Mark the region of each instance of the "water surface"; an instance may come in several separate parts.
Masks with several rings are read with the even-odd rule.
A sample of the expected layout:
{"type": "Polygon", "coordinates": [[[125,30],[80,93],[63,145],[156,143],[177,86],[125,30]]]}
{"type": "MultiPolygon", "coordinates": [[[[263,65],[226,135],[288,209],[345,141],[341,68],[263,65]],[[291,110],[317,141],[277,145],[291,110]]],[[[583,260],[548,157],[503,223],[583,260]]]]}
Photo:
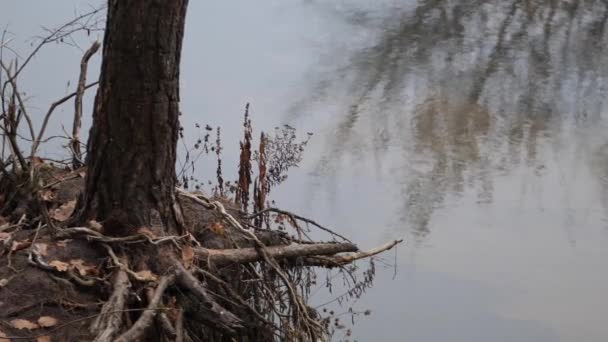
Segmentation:
{"type": "Polygon", "coordinates": [[[302,210],[345,231],[366,247],[404,235],[408,243],[397,251],[398,272],[394,280],[392,269],[381,270],[377,285],[354,307],[373,309],[373,316],[356,322],[355,337],[362,341],[607,341],[606,329],[608,276],[603,268],[608,257],[606,223],[608,155],[606,132],[606,77],[608,70],[605,29],[608,5],[601,1],[439,1],[307,2],[297,5],[277,5],[278,16],[294,20],[297,14],[314,19],[308,27],[277,22],[277,31],[291,27],[290,41],[272,32],[272,42],[258,41],[259,48],[280,60],[267,59],[273,71],[285,76],[269,76],[268,86],[278,85],[272,104],[254,104],[262,117],[270,107],[282,121],[317,133],[304,164],[279,195],[288,206],[302,210]],[[292,47],[282,52],[281,43],[292,47]],[[300,50],[295,59],[288,53],[300,50]]]}

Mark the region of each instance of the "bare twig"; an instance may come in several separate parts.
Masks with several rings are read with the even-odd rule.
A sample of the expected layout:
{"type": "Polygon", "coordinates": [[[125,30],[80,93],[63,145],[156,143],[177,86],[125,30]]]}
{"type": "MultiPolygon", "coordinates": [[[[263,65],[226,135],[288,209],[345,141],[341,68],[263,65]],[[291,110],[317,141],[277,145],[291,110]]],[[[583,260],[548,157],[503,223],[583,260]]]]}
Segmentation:
{"type": "MultiPolygon", "coordinates": [[[[35,140],[32,145],[31,153],[31,157],[35,156],[38,147],[41,142],[43,137],[51,115],[56,108],[60,105],[64,103],[72,98],[77,95],[77,92],[74,92],[56,101],[51,105],[44,118],[42,126],[35,140]]],[[[96,81],[85,86],[85,90],[98,84],[100,82],[96,81]]]]}
{"type": "Polygon", "coordinates": [[[230,284],[229,284],[222,279],[216,276],[212,273],[200,268],[196,269],[206,277],[223,286],[225,290],[229,293],[229,295],[241,305],[247,308],[256,318],[270,327],[276,331],[278,328],[274,323],[268,320],[237,293],[233,289],[230,284]]]}
{"type": "MultiPolygon", "coordinates": [[[[34,140],[35,136],[33,125],[31,118],[27,113],[27,109],[26,108],[23,100],[20,93],[19,93],[17,85],[16,78],[12,77],[10,69],[6,67],[4,63],[0,59],[0,65],[5,72],[9,78],[7,82],[9,82],[18,101],[21,112],[26,119],[31,137],[34,140]]],[[[19,126],[19,118],[16,118],[15,126],[19,126]]],[[[17,127],[13,127],[14,130],[16,133],[17,127]]]]}
{"type": "Polygon", "coordinates": [[[292,219],[296,219],[313,225],[318,228],[342,239],[347,242],[351,242],[350,240],[343,236],[319,224],[312,220],[287,211],[272,207],[267,208],[247,216],[245,218],[249,220],[264,214],[268,212],[273,212],[291,217],[292,219]]]}
{"type": "Polygon", "coordinates": [[[96,41],[85,53],[82,58],[80,65],[80,74],[77,89],[76,91],[75,104],[74,120],[73,125],[71,146],[73,154],[73,168],[75,169],[82,166],[82,156],[79,137],[80,137],[80,131],[82,123],[82,100],[84,93],[86,84],[87,69],[89,60],[98,50],[100,46],[100,43],[96,41]]]}
{"type": "Polygon", "coordinates": [[[93,16],[106,8],[104,5],[78,16],[72,20],[68,22],[56,29],[52,30],[46,29],[49,31],[49,35],[41,39],[41,40],[31,53],[26,57],[24,61],[9,80],[16,79],[17,77],[42,47],[49,43],[61,40],[66,37],[80,30],[88,30],[89,28],[84,25],[76,25],[84,19],[93,16]]]}
{"type": "Polygon", "coordinates": [[[217,328],[231,335],[244,328],[242,320],[216,302],[202,285],[199,280],[194,277],[190,271],[186,270],[181,261],[175,260],[174,264],[177,270],[177,275],[179,284],[190,291],[205,305],[202,307],[208,311],[207,313],[200,313],[207,320],[217,328]]]}
{"type": "Polygon", "coordinates": [[[27,170],[27,165],[18,145],[16,138],[17,131],[16,108],[16,94],[14,90],[10,97],[7,111],[4,117],[5,123],[5,128],[10,128],[6,135],[8,139],[11,150],[12,155],[18,160],[20,165],[23,170],[27,170]]]}

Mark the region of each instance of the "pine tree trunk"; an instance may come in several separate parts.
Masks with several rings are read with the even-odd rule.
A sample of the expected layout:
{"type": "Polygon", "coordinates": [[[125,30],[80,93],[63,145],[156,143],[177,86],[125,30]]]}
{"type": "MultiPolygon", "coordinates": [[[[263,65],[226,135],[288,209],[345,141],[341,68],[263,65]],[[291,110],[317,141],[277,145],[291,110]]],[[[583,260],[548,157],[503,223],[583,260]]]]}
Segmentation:
{"type": "Polygon", "coordinates": [[[92,127],[90,132],[86,163],[88,167],[85,192],[79,204],[81,222],[93,219],[105,222],[106,234],[125,235],[140,227],[161,227],[165,233],[177,233],[181,228],[181,215],[175,199],[175,174],[176,146],[179,133],[179,71],[181,48],[188,0],[109,0],[106,32],[104,37],[103,58],[99,88],[96,96],[92,127]]]}

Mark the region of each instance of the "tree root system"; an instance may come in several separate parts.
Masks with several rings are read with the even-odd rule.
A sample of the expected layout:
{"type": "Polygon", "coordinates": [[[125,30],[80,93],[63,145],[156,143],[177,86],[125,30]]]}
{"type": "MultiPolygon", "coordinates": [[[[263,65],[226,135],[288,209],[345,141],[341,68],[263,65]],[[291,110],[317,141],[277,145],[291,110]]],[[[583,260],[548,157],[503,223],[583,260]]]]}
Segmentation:
{"type": "MultiPolygon", "coordinates": [[[[70,218],[83,184],[85,169],[63,170],[42,163],[38,170],[39,180],[36,189],[17,187],[19,175],[11,179],[4,177],[0,183],[0,197],[3,207],[0,229],[0,341],[323,341],[329,338],[331,322],[308,304],[309,289],[316,282],[315,267],[351,269],[349,265],[359,259],[368,258],[392,248],[401,241],[393,241],[369,251],[360,251],[355,244],[330,231],[330,241],[321,242],[301,238],[306,219],[277,209],[247,215],[226,198],[212,198],[176,189],[186,228],[183,234],[172,236],[162,235],[153,227],[139,227],[134,235],[118,236],[107,231],[107,222],[88,222],[85,226],[72,224],[70,218]],[[263,216],[267,221],[288,220],[295,234],[254,224],[263,216]]],[[[351,285],[355,290],[370,285],[367,278],[351,285]]]]}

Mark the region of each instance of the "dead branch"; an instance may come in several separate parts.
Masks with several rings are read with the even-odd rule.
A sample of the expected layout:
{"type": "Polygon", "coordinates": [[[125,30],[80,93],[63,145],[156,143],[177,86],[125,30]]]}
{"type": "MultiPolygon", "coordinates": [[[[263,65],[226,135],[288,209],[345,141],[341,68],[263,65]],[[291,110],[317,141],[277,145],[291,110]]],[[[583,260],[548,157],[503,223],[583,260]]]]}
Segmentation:
{"type": "MultiPolygon", "coordinates": [[[[349,243],[320,243],[316,244],[294,244],[283,246],[277,246],[265,247],[265,250],[269,257],[277,259],[283,259],[299,257],[330,255],[346,252],[354,252],[358,250],[356,245],[349,243]]],[[[219,267],[234,264],[240,264],[249,263],[262,260],[263,258],[258,248],[224,249],[220,250],[216,249],[195,248],[195,253],[201,260],[206,261],[210,264],[219,267]]]]}
{"type": "Polygon", "coordinates": [[[148,306],[148,310],[144,311],[137,321],[125,332],[114,341],[119,342],[124,342],[137,341],[144,334],[146,329],[152,324],[153,320],[157,313],[158,306],[167,287],[171,285],[175,279],[175,275],[162,276],[152,298],[148,306]]]}
{"type": "MultiPolygon", "coordinates": [[[[77,95],[77,92],[74,92],[52,103],[44,118],[42,126],[35,140],[32,145],[31,153],[31,157],[35,156],[38,147],[42,140],[45,131],[49,121],[50,117],[55,109],[60,105],[64,103],[72,98],[77,95]]],[[[98,84],[100,82],[96,81],[89,84],[85,86],[85,90],[90,88],[98,84]]]]}
{"type": "Polygon", "coordinates": [[[96,41],[85,53],[81,59],[80,68],[80,73],[75,100],[75,108],[73,125],[71,147],[73,154],[73,169],[77,169],[83,165],[80,143],[80,131],[82,123],[82,100],[85,89],[88,63],[90,59],[98,50],[100,46],[100,43],[96,41]]]}
{"type": "MultiPolygon", "coordinates": [[[[21,113],[26,119],[31,137],[34,140],[35,136],[33,125],[31,118],[28,114],[23,100],[20,93],[19,94],[16,78],[12,77],[10,69],[6,67],[0,59],[0,65],[6,74],[9,79],[8,81],[11,85],[14,94],[18,100],[21,113]]],[[[15,121],[13,129],[15,133],[19,124],[19,117],[17,117],[15,121]]]]}
{"type": "Polygon", "coordinates": [[[6,136],[8,139],[12,155],[18,160],[20,165],[23,170],[27,170],[27,164],[21,152],[16,139],[17,132],[16,107],[16,95],[14,91],[10,97],[7,111],[4,116],[5,123],[4,126],[5,129],[10,128],[6,133],[6,136]]]}
{"type": "Polygon", "coordinates": [[[373,256],[389,250],[391,249],[404,240],[400,239],[399,240],[395,240],[369,250],[365,251],[358,252],[340,255],[328,256],[322,256],[318,255],[310,258],[308,258],[304,261],[304,265],[309,266],[334,267],[343,266],[351,263],[355,261],[373,256]]]}

